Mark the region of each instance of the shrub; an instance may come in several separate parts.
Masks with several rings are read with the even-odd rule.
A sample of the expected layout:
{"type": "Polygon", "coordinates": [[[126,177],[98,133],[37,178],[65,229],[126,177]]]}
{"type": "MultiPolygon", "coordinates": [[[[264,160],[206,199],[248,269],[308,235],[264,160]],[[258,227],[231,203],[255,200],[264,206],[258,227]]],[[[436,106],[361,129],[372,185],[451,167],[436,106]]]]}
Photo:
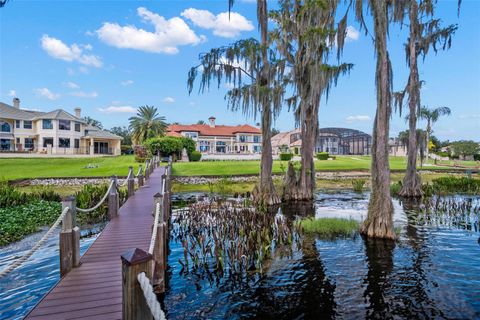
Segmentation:
{"type": "Polygon", "coordinates": [[[193,162],[196,162],[201,160],[202,155],[201,153],[197,151],[192,151],[194,152],[191,152],[189,156],[189,160],[193,162]]]}
{"type": "Polygon", "coordinates": [[[320,152],[316,154],[317,159],[320,160],[328,160],[329,156],[330,155],[326,152],[320,152]]]}
{"type": "Polygon", "coordinates": [[[353,182],[352,183],[353,189],[355,192],[362,192],[366,181],[365,179],[355,179],[351,181],[353,182]]]}
{"type": "Polygon", "coordinates": [[[144,146],[148,149],[151,154],[157,154],[159,151],[162,156],[169,156],[175,154],[179,154],[182,152],[184,145],[182,139],[177,137],[160,137],[156,138],[151,138],[145,141],[144,146]]]}
{"type": "Polygon", "coordinates": [[[27,203],[29,199],[26,194],[20,191],[15,187],[10,185],[6,182],[0,182],[0,208],[16,206],[22,205],[27,203]]]}
{"type": "Polygon", "coordinates": [[[476,194],[480,194],[480,180],[476,179],[472,179],[467,177],[441,177],[436,179],[432,180],[432,188],[435,193],[461,193],[476,194]]]}
{"type": "Polygon", "coordinates": [[[351,236],[355,234],[359,227],[359,223],[352,219],[330,218],[320,218],[316,219],[310,218],[299,220],[298,225],[300,226],[300,230],[307,234],[314,234],[326,238],[347,237],[351,236]]]}
{"type": "Polygon", "coordinates": [[[447,152],[440,151],[435,153],[437,154],[437,155],[441,157],[449,157],[449,153],[447,152]]]}
{"type": "Polygon", "coordinates": [[[289,161],[293,158],[293,154],[289,153],[280,153],[279,158],[282,161],[289,161]]]}
{"type": "Polygon", "coordinates": [[[480,161],[480,154],[474,154],[473,157],[474,161],[480,161]]]}
{"type": "Polygon", "coordinates": [[[143,163],[148,157],[148,153],[147,149],[143,146],[139,146],[139,145],[134,147],[135,161],[138,162],[143,163]]]}
{"type": "Polygon", "coordinates": [[[61,204],[57,202],[49,202],[41,200],[37,200],[23,205],[0,209],[0,247],[19,240],[28,235],[37,231],[42,226],[50,226],[61,213],[61,204]]]}
{"type": "Polygon", "coordinates": [[[401,181],[398,181],[398,182],[391,184],[390,188],[390,192],[391,196],[398,196],[399,193],[402,187],[402,185],[401,181]]]}
{"type": "Polygon", "coordinates": [[[194,140],[188,137],[181,137],[179,138],[182,143],[182,152],[184,147],[189,155],[196,150],[196,144],[194,140]]]}

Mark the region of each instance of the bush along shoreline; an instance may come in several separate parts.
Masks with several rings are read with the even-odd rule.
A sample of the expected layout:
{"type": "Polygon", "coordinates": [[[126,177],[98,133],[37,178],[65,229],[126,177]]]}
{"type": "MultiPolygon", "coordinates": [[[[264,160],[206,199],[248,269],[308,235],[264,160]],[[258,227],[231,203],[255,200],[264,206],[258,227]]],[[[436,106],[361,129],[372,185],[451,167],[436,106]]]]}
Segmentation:
{"type": "MultiPolygon", "coordinates": [[[[434,195],[466,194],[471,195],[480,195],[480,179],[475,179],[468,177],[441,177],[439,178],[433,179],[431,183],[426,183],[422,185],[422,189],[425,197],[430,197],[434,195]]],[[[402,186],[402,182],[398,181],[397,183],[392,184],[390,190],[392,196],[397,196],[402,186]]]]}
{"type": "MultiPolygon", "coordinates": [[[[0,247],[16,242],[33,233],[37,232],[43,227],[50,226],[61,213],[61,196],[51,188],[47,186],[36,188],[33,192],[29,193],[23,192],[14,186],[9,185],[3,181],[0,185],[0,247]]],[[[77,201],[76,206],[80,208],[90,208],[97,204],[105,194],[108,188],[108,184],[95,185],[87,184],[79,191],[74,194],[77,201]]],[[[108,205],[105,201],[95,212],[77,214],[77,220],[80,226],[91,225],[102,223],[108,220],[108,205]]],[[[126,188],[118,188],[120,204],[121,205],[127,200],[127,192],[126,188]]]]}

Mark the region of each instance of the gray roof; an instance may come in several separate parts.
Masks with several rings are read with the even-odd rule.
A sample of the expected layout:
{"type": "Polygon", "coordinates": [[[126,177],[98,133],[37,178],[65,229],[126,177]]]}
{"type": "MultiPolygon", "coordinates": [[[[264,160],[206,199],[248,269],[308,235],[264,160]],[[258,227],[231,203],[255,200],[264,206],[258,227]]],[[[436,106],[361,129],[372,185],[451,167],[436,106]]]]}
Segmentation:
{"type": "Polygon", "coordinates": [[[88,129],[88,134],[87,134],[83,137],[88,138],[99,138],[108,139],[123,140],[123,138],[108,131],[100,130],[98,128],[92,127],[91,126],[88,128],[93,128],[97,130],[88,129]]]}
{"type": "Polygon", "coordinates": [[[85,123],[85,121],[72,115],[69,113],[61,109],[59,109],[49,112],[32,111],[20,109],[14,107],[4,103],[0,103],[0,117],[5,118],[19,120],[28,120],[51,119],[55,119],[68,120],[85,123]]]}

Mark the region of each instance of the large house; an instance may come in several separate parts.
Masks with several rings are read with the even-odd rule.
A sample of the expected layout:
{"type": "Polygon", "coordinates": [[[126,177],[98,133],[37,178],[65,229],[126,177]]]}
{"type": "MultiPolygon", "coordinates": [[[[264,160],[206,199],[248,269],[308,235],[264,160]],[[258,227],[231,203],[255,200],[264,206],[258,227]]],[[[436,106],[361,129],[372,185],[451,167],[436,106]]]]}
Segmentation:
{"type": "MultiPolygon", "coordinates": [[[[372,140],[371,136],[366,133],[357,130],[345,128],[320,128],[318,136],[316,140],[315,148],[314,152],[327,152],[333,155],[366,155],[370,154],[372,140]]],[[[292,131],[280,133],[272,137],[272,149],[274,153],[289,152],[299,154],[302,146],[301,133],[300,129],[296,129],[292,131]]]]}
{"type": "Polygon", "coordinates": [[[242,125],[232,126],[215,124],[215,117],[209,117],[209,124],[197,124],[187,125],[173,124],[168,126],[167,131],[167,136],[190,137],[196,142],[196,148],[198,152],[209,154],[248,154],[261,153],[261,132],[259,128],[248,125],[242,125]]]}
{"type": "Polygon", "coordinates": [[[81,108],[74,108],[75,116],[61,109],[48,112],[31,111],[20,109],[20,102],[19,98],[13,98],[13,106],[0,102],[0,152],[19,152],[58,155],[120,155],[121,137],[88,124],[81,118],[81,108]]]}

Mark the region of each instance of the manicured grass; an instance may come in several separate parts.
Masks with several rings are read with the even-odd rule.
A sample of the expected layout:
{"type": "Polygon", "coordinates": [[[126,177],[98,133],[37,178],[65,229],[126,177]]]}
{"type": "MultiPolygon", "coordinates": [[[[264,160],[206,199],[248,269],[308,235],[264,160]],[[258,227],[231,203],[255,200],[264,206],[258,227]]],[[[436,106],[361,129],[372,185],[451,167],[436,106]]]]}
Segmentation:
{"type": "MultiPolygon", "coordinates": [[[[203,162],[175,163],[173,167],[173,174],[179,176],[218,176],[247,175],[258,174],[260,170],[260,161],[207,161],[203,162]]],[[[315,166],[317,171],[370,170],[371,156],[337,156],[335,160],[315,160],[315,166]]],[[[406,166],[406,157],[390,157],[390,166],[392,170],[405,170],[406,166]]],[[[284,161],[274,161],[273,170],[273,174],[281,174],[285,172],[287,168],[288,162],[284,161]]],[[[429,166],[428,169],[436,168],[446,168],[440,167],[429,166]]]]}
{"type": "Polygon", "coordinates": [[[331,218],[320,218],[316,219],[310,218],[306,218],[308,219],[303,219],[298,222],[300,226],[302,231],[307,234],[313,234],[318,236],[327,238],[346,237],[353,235],[359,228],[359,223],[356,221],[351,219],[331,218]]]}
{"type": "Polygon", "coordinates": [[[108,176],[114,175],[123,176],[128,175],[128,166],[134,166],[135,173],[137,172],[139,163],[135,163],[133,155],[125,155],[127,156],[88,158],[6,158],[0,159],[0,180],[11,180],[27,178],[73,177],[85,177],[108,176]],[[99,166],[95,168],[84,168],[89,165],[99,166]]]}

